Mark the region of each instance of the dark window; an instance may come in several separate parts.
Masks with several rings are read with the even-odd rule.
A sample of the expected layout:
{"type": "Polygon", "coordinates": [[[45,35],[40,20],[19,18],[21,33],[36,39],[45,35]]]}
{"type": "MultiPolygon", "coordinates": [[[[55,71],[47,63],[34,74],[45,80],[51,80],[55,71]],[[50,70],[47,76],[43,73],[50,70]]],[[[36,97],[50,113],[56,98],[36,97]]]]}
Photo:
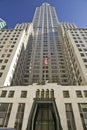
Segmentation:
{"type": "Polygon", "coordinates": [[[1,94],[1,97],[6,97],[7,91],[3,90],[1,94]]]}
{"type": "Polygon", "coordinates": [[[70,97],[69,92],[70,91],[63,91],[63,97],[65,98],[69,98],[70,97]]]}
{"type": "Polygon", "coordinates": [[[17,112],[16,117],[16,119],[14,128],[17,130],[21,130],[22,126],[24,113],[25,105],[24,103],[19,103],[17,112]]]}
{"type": "Polygon", "coordinates": [[[87,59],[83,59],[84,62],[87,62],[87,59]]]}
{"type": "Polygon", "coordinates": [[[80,51],[82,51],[82,49],[80,48],[77,49],[80,51]]]}
{"type": "Polygon", "coordinates": [[[0,67],[2,68],[0,69],[4,70],[6,66],[4,65],[0,67]]]}
{"type": "Polygon", "coordinates": [[[0,59],[0,63],[2,63],[2,61],[4,60],[0,59]]]}
{"type": "Polygon", "coordinates": [[[1,72],[0,72],[0,76],[1,78],[3,73],[1,72]]]}
{"type": "Polygon", "coordinates": [[[8,59],[5,59],[4,63],[7,63],[8,61],[8,59]]]}
{"type": "Polygon", "coordinates": [[[87,91],[84,91],[84,96],[87,97],[87,91]]]}
{"type": "Polygon", "coordinates": [[[79,108],[80,116],[82,121],[83,129],[86,130],[87,130],[87,104],[85,103],[80,103],[78,104],[79,108]]]}
{"type": "Polygon", "coordinates": [[[9,119],[10,113],[11,113],[12,103],[0,103],[0,127],[7,127],[9,119]]]}
{"type": "Polygon", "coordinates": [[[21,91],[21,98],[26,98],[27,96],[27,91],[21,91]]]}
{"type": "Polygon", "coordinates": [[[14,96],[14,91],[9,91],[8,98],[9,96],[9,98],[14,96]]]}
{"type": "Polygon", "coordinates": [[[77,92],[76,90],[76,94],[78,98],[82,98],[83,97],[81,91],[78,90],[77,92]]]}
{"type": "Polygon", "coordinates": [[[74,121],[74,116],[71,103],[67,103],[65,104],[66,112],[66,116],[67,120],[68,130],[76,130],[75,119],[74,121]]]}
{"type": "Polygon", "coordinates": [[[84,53],[80,53],[81,57],[84,57],[84,53]]]}
{"type": "Polygon", "coordinates": [[[7,54],[7,57],[10,57],[10,54],[7,54]]]}

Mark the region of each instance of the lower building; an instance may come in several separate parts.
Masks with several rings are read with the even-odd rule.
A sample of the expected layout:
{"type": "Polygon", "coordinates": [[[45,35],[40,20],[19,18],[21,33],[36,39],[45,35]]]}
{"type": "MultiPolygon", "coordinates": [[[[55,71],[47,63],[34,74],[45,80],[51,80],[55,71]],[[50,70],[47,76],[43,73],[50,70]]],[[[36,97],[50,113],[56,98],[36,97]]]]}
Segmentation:
{"type": "Polygon", "coordinates": [[[58,85],[55,83],[48,83],[50,84],[40,85],[35,84],[28,86],[20,86],[8,87],[0,88],[0,127],[15,128],[13,129],[20,130],[86,130],[87,128],[87,86],[64,86],[58,85]]]}

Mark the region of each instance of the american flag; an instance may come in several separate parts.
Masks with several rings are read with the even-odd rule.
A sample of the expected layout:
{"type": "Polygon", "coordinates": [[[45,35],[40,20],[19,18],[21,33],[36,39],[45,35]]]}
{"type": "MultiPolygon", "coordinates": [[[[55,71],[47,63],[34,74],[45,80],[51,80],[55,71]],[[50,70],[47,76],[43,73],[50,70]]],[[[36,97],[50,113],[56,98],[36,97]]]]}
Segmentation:
{"type": "Polygon", "coordinates": [[[48,58],[47,56],[44,60],[44,64],[47,65],[48,65],[48,58]]]}

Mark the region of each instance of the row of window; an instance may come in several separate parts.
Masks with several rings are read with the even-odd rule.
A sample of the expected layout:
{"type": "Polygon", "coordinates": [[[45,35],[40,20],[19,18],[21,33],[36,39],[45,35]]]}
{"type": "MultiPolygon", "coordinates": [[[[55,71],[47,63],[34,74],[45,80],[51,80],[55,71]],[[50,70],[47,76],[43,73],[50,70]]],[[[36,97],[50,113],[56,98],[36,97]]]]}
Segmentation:
{"type": "Polygon", "coordinates": [[[87,33],[87,29],[72,29],[69,31],[73,34],[77,34],[78,32],[82,34],[83,33],[87,33]]]}
{"type": "MultiPolygon", "coordinates": [[[[72,107],[72,104],[70,103],[65,103],[66,112],[66,116],[67,120],[68,130],[76,130],[76,126],[75,119],[72,107]]],[[[87,130],[87,103],[78,103],[78,105],[80,116],[82,122],[83,128],[85,130],[87,130]]]]}
{"type": "MultiPolygon", "coordinates": [[[[1,44],[3,45],[7,43],[7,39],[5,42],[5,40],[1,42],[0,43],[1,44]]],[[[11,43],[15,44],[16,42],[16,40],[12,40],[14,41],[9,41],[10,44],[13,44],[11,43]]]]}
{"type": "MultiPolygon", "coordinates": [[[[11,103],[0,103],[0,127],[7,127],[8,125],[9,118],[11,113],[12,107],[13,104],[11,103]]],[[[75,116],[73,112],[73,108],[71,103],[65,103],[65,105],[66,117],[68,130],[76,130],[75,116]]],[[[25,103],[19,103],[18,105],[17,114],[16,112],[16,117],[15,121],[14,126],[15,129],[18,130],[20,129],[21,130],[23,122],[24,113],[25,109],[25,103]]],[[[83,127],[84,130],[86,130],[87,128],[87,120],[86,122],[87,118],[87,103],[78,103],[79,114],[80,114],[81,119],[83,127]]],[[[45,119],[46,125],[49,123],[47,122],[51,123],[50,126],[52,123],[52,118],[51,114],[50,117],[49,115],[50,113],[49,112],[50,108],[50,107],[45,107],[45,109],[40,109],[42,110],[39,109],[39,120],[36,121],[40,121],[39,124],[40,122],[40,126],[41,124],[41,120],[44,121],[41,119],[45,119]],[[42,112],[41,116],[40,114],[42,111],[43,110],[44,110],[44,114],[45,114],[44,116],[42,112]],[[51,119],[51,122],[49,122],[49,120],[50,119],[51,119]],[[49,116],[49,118],[48,120],[48,116],[49,116]],[[48,113],[49,113],[48,115],[47,113],[48,113]]],[[[36,119],[37,119],[38,115],[37,113],[36,119]]],[[[36,95],[38,98],[38,93],[36,95]]],[[[37,107],[39,108],[41,107],[37,107]]]]}
{"type": "MultiPolygon", "coordinates": [[[[10,35],[5,35],[7,34],[0,36],[4,38],[5,37],[10,37],[10,35]]],[[[17,35],[12,35],[12,37],[19,37],[18,33],[17,35]]]]}
{"type": "Polygon", "coordinates": [[[4,63],[7,63],[8,61],[8,59],[2,60],[4,59],[0,59],[0,63],[2,63],[4,60],[4,63]]]}
{"type": "MultiPolygon", "coordinates": [[[[10,115],[12,109],[12,105],[14,104],[10,103],[0,103],[0,127],[7,127],[8,125],[8,123],[10,115]]],[[[20,129],[21,130],[22,126],[23,118],[24,113],[25,105],[24,103],[19,103],[18,105],[17,114],[16,112],[16,117],[14,125],[15,130],[19,130],[20,129]]]]}
{"type": "MultiPolygon", "coordinates": [[[[1,38],[0,41],[4,41],[3,40],[7,41],[9,39],[7,38],[1,38]]],[[[12,38],[9,40],[17,40],[19,38],[17,37],[16,38],[12,38]]]]}
{"type": "Polygon", "coordinates": [[[19,29],[14,29],[16,30],[0,30],[0,35],[4,34],[7,35],[14,33],[15,34],[21,34],[19,33],[23,30],[19,29]]]}
{"type": "MultiPolygon", "coordinates": [[[[13,90],[9,91],[8,95],[7,95],[7,91],[5,90],[3,90],[0,96],[1,97],[6,97],[6,94],[9,98],[15,97],[14,96],[15,91],[11,91],[13,90]]],[[[69,91],[63,91],[63,97],[65,98],[69,98],[70,96],[69,91]]],[[[77,98],[82,98],[83,96],[82,92],[79,90],[77,90],[76,93],[77,98]]],[[[21,91],[21,93],[20,97],[22,98],[26,98],[27,96],[27,91],[21,91]]],[[[83,92],[85,97],[87,98],[87,91],[85,89],[83,92]]]]}
{"type": "MultiPolygon", "coordinates": [[[[4,97],[8,96],[8,98],[10,98],[14,97],[14,95],[15,91],[11,91],[13,90],[9,91],[8,95],[7,96],[7,91],[5,90],[3,90],[0,96],[0,97],[4,97]]],[[[20,97],[22,98],[26,98],[27,96],[27,91],[21,91],[21,93],[20,97]]]]}
{"type": "MultiPolygon", "coordinates": [[[[83,97],[82,91],[78,90],[76,90],[76,94],[77,98],[82,98],[83,97]]],[[[63,97],[65,98],[69,98],[70,96],[69,91],[63,91],[63,97]]],[[[85,89],[83,92],[84,93],[84,97],[86,97],[87,99],[87,91],[85,89]]]]}

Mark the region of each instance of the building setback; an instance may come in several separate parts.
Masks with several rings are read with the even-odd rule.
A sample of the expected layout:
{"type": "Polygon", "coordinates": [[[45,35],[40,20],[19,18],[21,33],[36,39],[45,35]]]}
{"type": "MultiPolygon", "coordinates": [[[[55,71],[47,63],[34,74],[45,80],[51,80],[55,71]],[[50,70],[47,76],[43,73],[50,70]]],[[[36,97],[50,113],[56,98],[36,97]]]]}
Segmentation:
{"type": "Polygon", "coordinates": [[[60,23],[57,17],[56,13],[55,8],[51,6],[47,3],[43,3],[40,7],[37,7],[34,16],[32,23],[27,23],[17,24],[14,29],[8,29],[0,30],[0,128],[7,128],[17,130],[87,130],[87,29],[82,28],[78,28],[75,24],[71,23],[60,23]]]}

